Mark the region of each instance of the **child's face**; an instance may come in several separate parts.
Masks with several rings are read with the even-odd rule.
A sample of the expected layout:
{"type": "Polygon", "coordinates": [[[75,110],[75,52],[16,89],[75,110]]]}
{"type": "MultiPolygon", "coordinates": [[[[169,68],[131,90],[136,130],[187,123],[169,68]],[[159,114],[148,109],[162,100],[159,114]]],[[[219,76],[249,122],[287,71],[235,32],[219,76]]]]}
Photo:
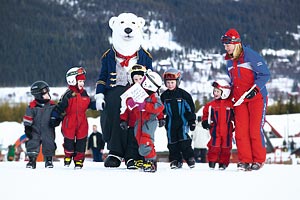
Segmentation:
{"type": "Polygon", "coordinates": [[[79,91],[80,90],[82,90],[84,88],[85,80],[78,80],[77,83],[79,91]]]}
{"type": "Polygon", "coordinates": [[[215,89],[214,87],[213,92],[214,99],[220,99],[221,97],[222,91],[220,89],[216,88],[215,89]]]}
{"type": "Polygon", "coordinates": [[[174,90],[176,87],[176,80],[166,80],[166,87],[170,90],[174,90]]]}
{"type": "Polygon", "coordinates": [[[51,98],[48,92],[42,95],[42,96],[44,100],[50,100],[51,98]]]}
{"type": "Polygon", "coordinates": [[[140,85],[143,79],[143,76],[141,75],[136,74],[136,75],[133,76],[133,79],[134,83],[139,83],[140,85]]]}

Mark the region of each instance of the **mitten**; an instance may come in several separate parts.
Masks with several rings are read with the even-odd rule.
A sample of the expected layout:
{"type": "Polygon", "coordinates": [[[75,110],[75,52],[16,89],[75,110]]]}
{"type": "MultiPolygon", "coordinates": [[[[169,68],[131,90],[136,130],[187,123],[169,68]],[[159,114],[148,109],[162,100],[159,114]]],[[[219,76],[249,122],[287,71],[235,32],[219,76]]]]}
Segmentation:
{"type": "Polygon", "coordinates": [[[126,102],[127,107],[132,110],[133,108],[137,106],[137,103],[133,100],[134,99],[130,97],[130,98],[127,99],[126,102]]]}
{"type": "Polygon", "coordinates": [[[205,120],[201,122],[202,127],[205,129],[209,129],[210,127],[209,123],[208,125],[208,120],[205,120]]]}
{"type": "Polygon", "coordinates": [[[259,90],[256,88],[255,88],[249,92],[246,96],[245,98],[247,99],[251,99],[252,98],[258,93],[259,93],[259,90]]]}
{"type": "Polygon", "coordinates": [[[138,108],[141,112],[145,107],[146,103],[145,101],[141,103],[137,103],[138,107],[138,108]]]}
{"type": "Polygon", "coordinates": [[[123,130],[127,130],[128,128],[128,123],[125,121],[121,121],[120,124],[121,129],[123,130]]]}
{"type": "Polygon", "coordinates": [[[96,105],[96,109],[99,110],[103,110],[105,106],[104,94],[100,93],[95,95],[96,105]]]}
{"type": "Polygon", "coordinates": [[[55,128],[55,127],[59,126],[60,122],[60,119],[59,118],[51,117],[50,120],[49,125],[51,128],[55,128]]]}
{"type": "Polygon", "coordinates": [[[159,123],[159,127],[161,127],[165,126],[165,122],[166,123],[164,119],[161,119],[157,122],[159,123]]]}
{"type": "Polygon", "coordinates": [[[25,134],[28,139],[32,139],[32,127],[30,126],[25,126],[25,131],[24,129],[25,134]]]}

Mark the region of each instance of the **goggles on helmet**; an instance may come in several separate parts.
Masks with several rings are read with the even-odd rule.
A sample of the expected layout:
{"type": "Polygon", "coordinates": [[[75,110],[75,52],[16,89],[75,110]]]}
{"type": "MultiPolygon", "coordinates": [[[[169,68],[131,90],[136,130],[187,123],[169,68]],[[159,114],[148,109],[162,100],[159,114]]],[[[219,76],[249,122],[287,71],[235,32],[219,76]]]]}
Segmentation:
{"type": "Polygon", "coordinates": [[[132,72],[137,71],[141,71],[146,72],[146,68],[144,66],[136,64],[137,65],[132,66],[131,71],[132,72]]]}
{"type": "Polygon", "coordinates": [[[75,76],[83,74],[86,74],[86,72],[84,68],[81,67],[79,68],[75,71],[72,71],[67,74],[66,77],[71,76],[75,76]]]}
{"type": "Polygon", "coordinates": [[[241,39],[239,38],[232,38],[228,36],[224,35],[221,37],[221,42],[224,44],[229,44],[233,42],[241,42],[241,39]]]}
{"type": "Polygon", "coordinates": [[[217,83],[218,82],[213,82],[212,85],[213,87],[223,89],[221,88],[226,89],[231,89],[231,87],[229,86],[223,86],[217,83]]]}
{"type": "Polygon", "coordinates": [[[175,80],[179,78],[180,76],[180,72],[179,72],[175,74],[176,73],[165,72],[163,76],[165,78],[163,79],[170,80],[175,80]]]}

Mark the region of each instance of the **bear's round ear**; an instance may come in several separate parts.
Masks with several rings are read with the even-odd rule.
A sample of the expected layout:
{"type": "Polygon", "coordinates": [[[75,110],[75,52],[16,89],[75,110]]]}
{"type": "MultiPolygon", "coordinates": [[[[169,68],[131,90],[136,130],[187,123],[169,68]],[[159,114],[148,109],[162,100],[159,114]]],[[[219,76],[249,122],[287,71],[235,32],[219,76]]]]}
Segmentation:
{"type": "Polygon", "coordinates": [[[109,21],[109,26],[112,30],[113,26],[113,25],[117,19],[117,17],[111,17],[109,21]]]}
{"type": "Polygon", "coordinates": [[[140,28],[144,27],[145,23],[145,22],[144,18],[140,17],[138,17],[138,23],[140,28]]]}

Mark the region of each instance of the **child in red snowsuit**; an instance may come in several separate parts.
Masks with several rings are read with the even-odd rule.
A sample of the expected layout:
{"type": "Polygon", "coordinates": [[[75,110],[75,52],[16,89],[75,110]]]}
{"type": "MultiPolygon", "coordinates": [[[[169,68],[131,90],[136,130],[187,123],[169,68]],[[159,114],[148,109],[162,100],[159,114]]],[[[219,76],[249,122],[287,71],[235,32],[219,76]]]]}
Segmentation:
{"type": "Polygon", "coordinates": [[[202,125],[204,129],[209,129],[211,137],[210,141],[208,143],[208,150],[207,157],[209,164],[210,169],[214,169],[216,164],[219,163],[219,170],[225,170],[229,165],[232,146],[233,124],[234,117],[233,114],[233,104],[230,97],[229,99],[231,89],[230,84],[224,80],[220,80],[213,82],[212,87],[214,87],[213,91],[214,101],[209,102],[205,105],[203,110],[202,125]]]}
{"type": "MultiPolygon", "coordinates": [[[[126,160],[128,161],[126,163],[127,169],[138,169],[142,168],[144,158],[140,155],[139,154],[137,141],[134,134],[134,127],[137,120],[135,113],[130,110],[130,109],[126,108],[125,112],[121,113],[120,116],[120,127],[124,130],[128,131],[128,135],[131,135],[128,139],[128,144],[127,155],[131,155],[131,158],[126,160]]],[[[133,84],[137,83],[141,84],[144,78],[144,75],[146,71],[146,67],[142,66],[143,65],[135,64],[131,69],[130,74],[133,84]]],[[[161,112],[158,116],[157,118],[159,123],[159,127],[165,126],[164,125],[164,119],[163,112],[161,112]]]]}
{"type": "Polygon", "coordinates": [[[68,168],[73,158],[75,165],[75,169],[81,169],[85,158],[85,154],[88,132],[88,123],[86,114],[86,110],[90,108],[95,110],[95,102],[91,102],[91,100],[87,92],[84,88],[84,82],[86,78],[84,68],[80,67],[74,67],[67,71],[66,78],[69,86],[68,90],[65,92],[55,108],[54,109],[51,115],[51,121],[50,125],[54,127],[59,125],[59,124],[62,119],[62,125],[61,130],[64,137],[64,150],[65,156],[64,160],[64,164],[68,168]]]}
{"type": "Polygon", "coordinates": [[[156,91],[161,87],[162,83],[161,77],[155,72],[148,70],[145,74],[141,83],[142,88],[147,92],[149,96],[141,103],[135,102],[132,98],[128,98],[126,102],[127,109],[126,109],[125,113],[120,115],[121,121],[121,128],[126,130],[126,126],[134,127],[134,133],[136,140],[138,144],[138,149],[139,155],[144,157],[143,170],[146,172],[155,172],[157,169],[156,153],[154,143],[154,135],[157,125],[157,117],[162,116],[162,112],[164,107],[156,91]],[[129,107],[133,108],[131,111],[129,107]],[[129,120],[128,122],[128,117],[130,114],[129,120]]]}

